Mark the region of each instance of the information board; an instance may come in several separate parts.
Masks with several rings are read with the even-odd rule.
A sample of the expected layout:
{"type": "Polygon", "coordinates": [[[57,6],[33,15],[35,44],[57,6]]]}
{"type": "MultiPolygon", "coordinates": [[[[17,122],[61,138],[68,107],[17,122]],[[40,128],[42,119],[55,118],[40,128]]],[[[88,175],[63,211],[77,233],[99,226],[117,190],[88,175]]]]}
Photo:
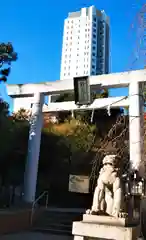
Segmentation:
{"type": "Polygon", "coordinates": [[[74,175],[70,175],[69,178],[69,191],[72,192],[85,193],[89,193],[89,178],[88,176],[74,175]]]}

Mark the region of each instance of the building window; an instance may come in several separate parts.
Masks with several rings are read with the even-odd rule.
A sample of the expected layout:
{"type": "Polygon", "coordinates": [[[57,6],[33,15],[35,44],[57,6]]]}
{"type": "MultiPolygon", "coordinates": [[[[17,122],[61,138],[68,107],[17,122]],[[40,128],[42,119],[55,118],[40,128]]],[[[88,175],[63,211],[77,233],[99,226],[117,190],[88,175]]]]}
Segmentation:
{"type": "Polygon", "coordinates": [[[96,27],[96,23],[93,23],[93,27],[96,27]]]}
{"type": "Polygon", "coordinates": [[[93,21],[96,22],[96,17],[95,18],[94,16],[93,21]]]}
{"type": "Polygon", "coordinates": [[[94,40],[91,42],[94,44],[96,44],[96,41],[94,40]]]}
{"type": "Polygon", "coordinates": [[[97,35],[93,34],[93,38],[96,38],[96,36],[97,35]]]}
{"type": "Polygon", "coordinates": [[[92,56],[95,56],[95,53],[92,53],[92,56]]]}
{"type": "Polygon", "coordinates": [[[93,32],[96,33],[96,29],[93,29],[93,32]]]}
{"type": "Polygon", "coordinates": [[[92,69],[95,69],[95,65],[92,65],[92,69]]]}
{"type": "Polygon", "coordinates": [[[96,47],[94,46],[91,48],[94,50],[96,50],[96,47]]]}

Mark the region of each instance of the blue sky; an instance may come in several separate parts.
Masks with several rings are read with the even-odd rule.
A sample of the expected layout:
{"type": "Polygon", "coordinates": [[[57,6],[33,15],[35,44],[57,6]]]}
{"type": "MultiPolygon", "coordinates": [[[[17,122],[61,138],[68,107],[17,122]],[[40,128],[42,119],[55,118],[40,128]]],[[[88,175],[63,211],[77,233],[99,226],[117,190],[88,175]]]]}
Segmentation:
{"type": "MultiPolygon", "coordinates": [[[[99,9],[104,9],[106,13],[110,16],[111,26],[111,71],[114,72],[124,71],[130,68],[135,57],[133,49],[136,44],[135,34],[131,27],[132,23],[135,23],[136,13],[140,6],[143,0],[98,0],[100,1],[76,0],[70,1],[64,0],[60,1],[42,0],[27,0],[23,1],[17,0],[9,0],[5,1],[1,1],[1,31],[0,42],[4,42],[11,41],[19,57],[17,62],[12,64],[12,71],[7,82],[11,84],[16,83],[20,83],[52,81],[59,79],[60,71],[60,64],[62,44],[62,39],[64,19],[67,17],[68,12],[79,10],[81,7],[94,5],[99,9]]],[[[0,88],[2,97],[11,104],[10,98],[8,98],[4,84],[1,84],[0,88]]],[[[115,90],[110,93],[113,95],[119,95],[127,93],[123,90],[115,90]]]]}

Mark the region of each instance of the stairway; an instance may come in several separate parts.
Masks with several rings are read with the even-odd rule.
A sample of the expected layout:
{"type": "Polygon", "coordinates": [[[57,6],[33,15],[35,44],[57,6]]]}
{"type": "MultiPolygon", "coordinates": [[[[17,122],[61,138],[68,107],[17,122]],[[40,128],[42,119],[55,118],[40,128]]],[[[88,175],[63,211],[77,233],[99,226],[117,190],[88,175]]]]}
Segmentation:
{"type": "Polygon", "coordinates": [[[72,233],[72,225],[73,221],[78,221],[82,220],[82,216],[85,211],[83,209],[81,210],[63,209],[55,209],[51,210],[49,209],[45,209],[41,214],[33,223],[33,229],[31,230],[36,231],[45,232],[50,234],[54,234],[71,235],[72,233]]]}

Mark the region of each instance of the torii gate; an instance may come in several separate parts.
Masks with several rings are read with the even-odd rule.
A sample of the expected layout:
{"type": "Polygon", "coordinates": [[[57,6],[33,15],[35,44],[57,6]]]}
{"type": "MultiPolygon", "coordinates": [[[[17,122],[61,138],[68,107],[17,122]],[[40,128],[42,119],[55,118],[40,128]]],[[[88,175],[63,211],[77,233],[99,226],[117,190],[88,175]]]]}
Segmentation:
{"type": "MultiPolygon", "coordinates": [[[[129,138],[130,158],[131,166],[132,170],[140,170],[142,159],[143,146],[142,119],[143,108],[144,104],[143,99],[141,93],[141,83],[146,82],[146,70],[138,70],[136,71],[125,72],[103,75],[93,76],[89,77],[90,86],[95,89],[99,87],[108,88],[112,88],[129,87],[129,97],[111,97],[103,99],[96,99],[92,104],[88,106],[83,106],[79,108],[81,109],[95,109],[109,107],[124,107],[129,106],[129,138]]],[[[74,87],[73,84],[73,80],[68,80],[61,80],[54,82],[46,82],[38,84],[23,84],[7,85],[8,95],[14,99],[20,98],[19,99],[20,102],[23,98],[29,98],[33,99],[32,116],[33,121],[30,126],[28,145],[28,152],[26,168],[24,182],[24,200],[27,202],[32,203],[35,199],[36,188],[40,147],[41,135],[42,121],[42,108],[44,101],[44,96],[47,95],[58,94],[73,91],[74,87]]],[[[51,111],[71,110],[80,109],[72,102],[62,102],[60,103],[49,103],[48,107],[48,111],[53,112],[51,111]]]]}

